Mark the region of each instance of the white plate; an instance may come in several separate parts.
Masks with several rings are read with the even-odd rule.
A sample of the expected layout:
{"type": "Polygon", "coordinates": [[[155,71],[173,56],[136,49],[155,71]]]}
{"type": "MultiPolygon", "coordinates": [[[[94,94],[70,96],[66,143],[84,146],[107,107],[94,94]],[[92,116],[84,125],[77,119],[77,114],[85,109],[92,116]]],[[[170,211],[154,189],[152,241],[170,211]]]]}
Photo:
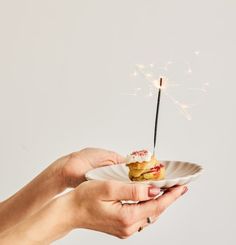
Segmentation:
{"type": "MultiPolygon", "coordinates": [[[[164,180],[154,181],[145,181],[141,183],[151,184],[161,188],[167,188],[171,187],[175,185],[183,185],[188,183],[196,179],[201,173],[203,169],[200,165],[192,163],[179,161],[159,161],[165,165],[166,171],[166,177],[164,180]]],[[[130,178],[129,180],[128,174],[129,170],[127,166],[123,163],[124,164],[119,164],[102,167],[91,170],[86,173],[86,180],[116,180],[124,182],[131,183],[130,178]]]]}

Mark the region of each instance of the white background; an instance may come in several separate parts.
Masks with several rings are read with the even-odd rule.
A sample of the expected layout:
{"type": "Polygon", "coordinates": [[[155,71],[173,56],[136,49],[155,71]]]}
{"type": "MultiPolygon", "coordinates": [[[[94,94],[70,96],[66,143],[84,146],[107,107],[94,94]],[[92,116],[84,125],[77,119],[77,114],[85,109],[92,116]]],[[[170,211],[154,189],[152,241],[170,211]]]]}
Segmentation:
{"type": "MultiPolygon", "coordinates": [[[[155,104],[155,98],[149,98],[142,94],[138,96],[130,96],[126,95],[137,86],[137,81],[130,76],[136,64],[162,63],[172,59],[182,61],[187,60],[194,64],[189,86],[192,86],[191,81],[200,86],[205,81],[210,83],[208,95],[203,97],[200,104],[191,110],[193,120],[187,121],[170,101],[162,97],[158,137],[158,159],[186,160],[201,163],[205,169],[204,175],[190,186],[189,192],[177,202],[152,226],[126,240],[122,240],[103,234],[91,231],[77,230],[54,244],[90,244],[94,242],[100,244],[145,244],[149,243],[162,244],[235,244],[235,170],[235,94],[235,62],[236,48],[235,21],[236,2],[232,0],[217,1],[169,0],[162,1],[154,0],[94,0],[78,1],[46,0],[34,1],[0,0],[0,148],[0,198],[3,200],[18,190],[54,160],[63,155],[87,146],[94,146],[112,149],[124,155],[133,150],[152,147],[152,139],[155,104]],[[198,58],[194,55],[194,51],[200,51],[198,58]]],[[[188,90],[184,88],[177,93],[183,97],[188,90]]],[[[177,66],[171,72],[179,72],[177,66]]]]}

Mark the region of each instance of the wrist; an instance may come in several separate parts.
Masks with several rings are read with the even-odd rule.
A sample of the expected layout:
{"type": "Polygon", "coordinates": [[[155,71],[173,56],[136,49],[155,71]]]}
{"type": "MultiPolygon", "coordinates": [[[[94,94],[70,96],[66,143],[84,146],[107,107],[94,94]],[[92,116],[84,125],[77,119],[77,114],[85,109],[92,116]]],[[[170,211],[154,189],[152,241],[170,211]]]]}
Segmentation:
{"type": "Polygon", "coordinates": [[[66,189],[67,188],[71,187],[69,183],[69,176],[66,170],[67,163],[69,160],[70,156],[69,155],[67,156],[62,157],[57,160],[51,165],[52,171],[56,177],[58,181],[58,185],[62,190],[62,191],[66,189]]]}
{"type": "Polygon", "coordinates": [[[85,166],[84,162],[81,160],[80,153],[78,152],[74,153],[72,153],[67,156],[63,157],[64,158],[59,159],[60,163],[61,173],[62,179],[63,177],[64,184],[66,187],[67,188],[74,188],[76,187],[84,181],[86,180],[84,174],[85,171],[84,170],[83,166],[85,166]]]}
{"type": "Polygon", "coordinates": [[[52,201],[37,213],[29,218],[28,220],[24,221],[13,228],[13,229],[9,230],[9,236],[10,237],[6,236],[6,241],[20,241],[22,242],[18,244],[49,244],[54,241],[59,239],[69,233],[74,227],[73,214],[71,208],[71,199],[70,195],[64,195],[64,196],[57,198],[52,201]]]}
{"type": "Polygon", "coordinates": [[[69,220],[70,220],[69,225],[71,230],[76,229],[83,228],[87,228],[86,223],[88,215],[89,210],[88,210],[86,205],[83,205],[83,201],[85,200],[81,200],[81,198],[80,187],[79,187],[63,196],[64,199],[65,197],[64,203],[65,201],[67,207],[69,220]]]}

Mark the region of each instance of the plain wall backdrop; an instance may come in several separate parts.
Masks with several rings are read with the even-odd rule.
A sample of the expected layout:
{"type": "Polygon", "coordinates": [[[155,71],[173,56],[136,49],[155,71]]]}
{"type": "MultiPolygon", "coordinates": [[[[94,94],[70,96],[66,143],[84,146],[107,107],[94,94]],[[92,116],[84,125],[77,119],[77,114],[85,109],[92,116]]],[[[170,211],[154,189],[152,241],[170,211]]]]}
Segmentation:
{"type": "MultiPolygon", "coordinates": [[[[236,44],[235,23],[236,1],[232,0],[210,1],[176,0],[118,0],[86,0],[82,1],[48,0],[33,1],[29,0],[0,0],[0,178],[0,200],[4,199],[11,195],[28,182],[54,160],[63,155],[87,146],[103,147],[114,150],[124,155],[133,150],[143,148],[151,149],[155,106],[155,97],[149,98],[143,95],[135,96],[127,95],[139,82],[131,77],[135,64],[163,63],[169,60],[190,60],[193,65],[192,81],[200,86],[205,81],[211,83],[208,92],[199,105],[191,109],[192,121],[186,120],[171,102],[166,97],[162,97],[158,137],[158,159],[186,160],[202,164],[205,171],[201,178],[191,184],[189,192],[166,211],[155,224],[125,241],[101,233],[84,230],[76,230],[54,244],[90,244],[94,242],[98,244],[182,244],[236,244],[235,233],[235,203],[235,126],[236,122],[235,111],[236,102],[235,97],[235,70],[236,44]],[[193,61],[195,51],[200,51],[197,62],[193,61]]],[[[178,72],[178,65],[172,69],[173,74],[178,72]]],[[[183,89],[179,94],[184,97],[187,90],[183,89]]]]}

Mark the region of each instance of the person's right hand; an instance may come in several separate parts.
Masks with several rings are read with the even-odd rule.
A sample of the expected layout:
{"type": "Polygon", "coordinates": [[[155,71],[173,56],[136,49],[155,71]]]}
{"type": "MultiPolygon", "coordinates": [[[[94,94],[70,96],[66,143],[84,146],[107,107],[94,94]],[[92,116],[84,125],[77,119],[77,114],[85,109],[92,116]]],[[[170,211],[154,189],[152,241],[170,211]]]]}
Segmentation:
{"type": "Polygon", "coordinates": [[[70,192],[55,199],[46,205],[38,212],[7,230],[0,235],[0,244],[48,244],[64,236],[73,229],[79,228],[83,228],[95,230],[110,234],[120,238],[126,238],[147,225],[148,217],[154,222],[165,209],[179,197],[187,191],[187,187],[181,186],[168,189],[164,194],[155,199],[153,198],[159,193],[159,189],[147,185],[135,183],[130,184],[116,181],[89,181],[81,183],[77,188],[70,192]],[[141,201],[136,204],[121,204],[120,200],[126,200],[141,201]]]}
{"type": "Polygon", "coordinates": [[[71,191],[72,198],[71,199],[73,203],[72,208],[74,215],[74,223],[73,221],[74,228],[84,228],[104,232],[120,238],[126,238],[138,231],[141,227],[145,227],[147,224],[147,217],[150,217],[153,223],[163,211],[179,197],[187,191],[187,186],[180,186],[171,188],[161,196],[156,199],[153,198],[160,192],[159,188],[147,185],[134,183],[130,184],[116,181],[88,181],[83,183],[72,192],[71,191]],[[126,200],[141,201],[140,203],[134,204],[121,204],[120,200],[126,200]]]}

